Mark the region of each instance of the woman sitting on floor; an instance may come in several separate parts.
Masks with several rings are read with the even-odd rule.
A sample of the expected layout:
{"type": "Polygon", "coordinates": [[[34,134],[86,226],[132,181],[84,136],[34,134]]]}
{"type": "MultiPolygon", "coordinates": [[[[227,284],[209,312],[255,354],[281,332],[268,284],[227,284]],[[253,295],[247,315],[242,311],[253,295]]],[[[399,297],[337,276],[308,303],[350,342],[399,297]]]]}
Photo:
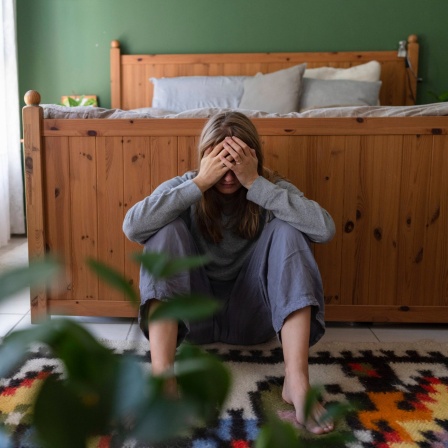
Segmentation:
{"type": "Polygon", "coordinates": [[[278,175],[264,167],[260,140],[254,124],[240,112],[224,112],[214,116],[204,125],[199,144],[200,169],[164,182],[150,195],[130,209],[125,218],[123,229],[128,238],[145,246],[145,251],[162,252],[181,257],[207,253],[211,261],[206,266],[165,280],[156,280],[142,268],[140,279],[141,304],[139,318],[142,330],[149,339],[153,373],[159,374],[173,366],[176,348],[185,338],[197,344],[217,342],[246,345],[262,343],[277,335],[282,343],[285,365],[285,377],[282,398],[295,407],[297,421],[311,432],[319,434],[331,431],[334,423],[320,420],[325,411],[321,403],[315,407],[309,420],[305,421],[303,410],[306,393],[309,389],[308,362],[309,346],[315,344],[325,332],[323,294],[321,277],[310,247],[310,241],[321,243],[331,240],[336,230],[330,214],[315,202],[304,197],[302,192],[278,175]],[[166,298],[191,291],[206,293],[219,299],[223,306],[213,317],[199,322],[158,321],[147,325],[147,316],[166,298]]]}

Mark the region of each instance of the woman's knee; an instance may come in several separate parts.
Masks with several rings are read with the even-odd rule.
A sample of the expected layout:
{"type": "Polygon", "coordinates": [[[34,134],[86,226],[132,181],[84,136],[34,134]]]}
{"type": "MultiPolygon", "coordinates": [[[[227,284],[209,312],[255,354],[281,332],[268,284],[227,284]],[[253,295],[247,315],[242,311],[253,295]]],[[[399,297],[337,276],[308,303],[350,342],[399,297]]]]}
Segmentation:
{"type": "Polygon", "coordinates": [[[282,220],[275,217],[273,220],[269,222],[265,229],[276,241],[276,244],[281,243],[287,244],[289,247],[293,244],[297,245],[301,248],[310,248],[310,241],[306,235],[299,230],[282,220]]]}
{"type": "Polygon", "coordinates": [[[177,218],[163,227],[155,234],[146,241],[145,246],[145,252],[165,252],[174,255],[178,254],[182,255],[191,251],[192,249],[192,239],[191,234],[185,222],[181,218],[177,218]]]}

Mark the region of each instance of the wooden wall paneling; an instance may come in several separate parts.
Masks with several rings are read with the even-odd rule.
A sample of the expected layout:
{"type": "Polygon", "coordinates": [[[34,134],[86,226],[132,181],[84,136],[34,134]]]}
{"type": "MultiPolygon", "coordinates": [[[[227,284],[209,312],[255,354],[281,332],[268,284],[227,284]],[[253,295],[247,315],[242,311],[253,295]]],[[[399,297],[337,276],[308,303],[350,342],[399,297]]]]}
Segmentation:
{"type": "Polygon", "coordinates": [[[427,277],[428,270],[432,269],[433,260],[425,246],[426,233],[427,229],[426,222],[429,194],[433,137],[429,135],[410,135],[403,137],[403,155],[399,217],[397,295],[397,303],[403,306],[421,305],[427,289],[432,287],[428,284],[427,277]]]}
{"type": "MultiPolygon", "coordinates": [[[[121,137],[97,137],[96,141],[97,159],[97,193],[98,215],[98,260],[125,276],[124,264],[125,254],[124,241],[122,229],[124,214],[124,198],[123,145],[121,137]]],[[[127,300],[122,292],[110,286],[100,279],[98,296],[99,300],[127,300]]]]}
{"type": "Polygon", "coordinates": [[[151,160],[150,164],[151,178],[151,190],[153,190],[163,182],[177,175],[178,169],[178,159],[177,138],[174,136],[170,137],[151,137],[151,160]]]}
{"type": "Polygon", "coordinates": [[[396,304],[397,280],[398,240],[398,222],[400,194],[403,136],[371,136],[367,148],[369,155],[370,163],[366,170],[366,174],[369,179],[368,183],[371,187],[370,198],[371,227],[370,252],[369,304],[386,305],[396,304]]]}
{"type": "MultiPolygon", "coordinates": [[[[433,151],[431,163],[430,186],[426,220],[426,239],[425,248],[426,252],[423,253],[423,259],[426,269],[427,288],[421,302],[428,306],[442,305],[446,307],[448,304],[448,231],[448,178],[446,169],[448,162],[448,135],[433,136],[433,151]]],[[[448,323],[448,318],[445,313],[445,323],[448,323]]]]}
{"type": "Polygon", "coordinates": [[[199,139],[199,137],[178,137],[177,141],[178,149],[178,168],[177,173],[181,175],[188,171],[193,170],[198,168],[198,152],[197,148],[199,139]]]}
{"type": "Polygon", "coordinates": [[[46,243],[50,252],[60,258],[64,265],[62,273],[52,283],[48,290],[48,296],[49,300],[53,299],[68,300],[72,299],[72,262],[71,258],[72,248],[71,240],[72,224],[69,176],[70,169],[69,162],[69,146],[68,137],[46,137],[45,142],[45,184],[46,210],[45,216],[46,228],[46,243]]]}
{"type": "Polygon", "coordinates": [[[325,302],[333,305],[341,303],[341,266],[344,261],[342,257],[342,237],[341,226],[343,218],[344,184],[344,154],[346,137],[340,136],[335,137],[323,136],[321,137],[314,137],[313,156],[315,170],[311,173],[315,180],[314,196],[312,199],[316,201],[329,212],[335,222],[336,234],[331,242],[323,244],[315,244],[315,255],[324,283],[325,302]]]}
{"type": "Polygon", "coordinates": [[[366,222],[368,203],[365,181],[365,176],[361,175],[362,171],[362,160],[366,163],[365,159],[366,151],[361,149],[361,136],[347,136],[345,140],[344,157],[343,213],[340,231],[342,235],[341,262],[341,297],[340,304],[349,305],[363,302],[362,287],[364,281],[364,290],[366,294],[367,279],[361,273],[369,271],[369,248],[368,243],[369,237],[366,222]]]}
{"type": "Polygon", "coordinates": [[[70,165],[70,197],[72,224],[72,242],[73,288],[73,298],[80,300],[98,300],[98,277],[86,265],[87,258],[98,258],[98,232],[97,199],[96,156],[95,137],[69,137],[70,165]]]}
{"type": "MultiPolygon", "coordinates": [[[[143,199],[151,193],[151,168],[150,170],[151,156],[150,137],[129,137],[125,136],[123,139],[123,167],[124,189],[124,213],[126,213],[134,204],[143,199]]],[[[132,254],[142,252],[142,246],[129,240],[123,235],[125,242],[125,275],[131,285],[138,291],[140,268],[139,264],[132,260],[132,254]]]]}

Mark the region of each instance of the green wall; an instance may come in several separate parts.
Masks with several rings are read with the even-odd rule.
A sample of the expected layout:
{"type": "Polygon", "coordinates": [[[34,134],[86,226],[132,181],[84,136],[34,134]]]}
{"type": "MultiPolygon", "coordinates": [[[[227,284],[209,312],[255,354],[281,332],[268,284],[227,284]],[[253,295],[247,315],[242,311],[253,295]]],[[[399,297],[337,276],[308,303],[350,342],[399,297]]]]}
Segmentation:
{"type": "Polygon", "coordinates": [[[63,94],[98,94],[101,107],[110,107],[109,78],[109,49],[111,40],[120,39],[124,52],[135,53],[246,52],[368,50],[392,50],[397,48],[398,42],[411,34],[418,34],[421,46],[419,74],[424,80],[419,86],[418,103],[434,102],[428,90],[439,92],[448,90],[448,34],[446,22],[448,15],[448,0],[179,0],[17,0],[20,96],[30,89],[39,90],[43,103],[57,103],[63,94]]]}

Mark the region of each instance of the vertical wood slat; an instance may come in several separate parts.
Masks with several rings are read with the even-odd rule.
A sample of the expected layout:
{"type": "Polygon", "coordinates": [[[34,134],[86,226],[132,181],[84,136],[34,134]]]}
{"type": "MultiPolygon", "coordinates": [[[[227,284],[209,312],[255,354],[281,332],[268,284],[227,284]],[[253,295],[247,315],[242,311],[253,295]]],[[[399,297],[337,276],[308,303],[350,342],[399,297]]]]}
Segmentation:
{"type": "Polygon", "coordinates": [[[433,150],[431,164],[430,182],[426,220],[426,241],[425,248],[427,252],[423,254],[427,277],[427,290],[425,291],[424,304],[428,306],[437,305],[448,306],[448,237],[447,233],[448,225],[448,178],[446,170],[448,162],[448,136],[433,136],[433,150]]]}
{"type": "Polygon", "coordinates": [[[163,182],[170,179],[178,174],[178,157],[177,138],[173,137],[151,137],[151,161],[150,165],[151,175],[151,191],[152,191],[163,182]]]}
{"type": "Polygon", "coordinates": [[[194,170],[198,168],[198,151],[197,147],[199,138],[197,137],[178,137],[178,173],[176,174],[181,175],[188,171],[194,170]]]}
{"type": "MultiPolygon", "coordinates": [[[[44,218],[44,209],[45,205],[43,180],[45,175],[43,171],[43,164],[45,155],[43,141],[41,135],[42,131],[43,111],[41,107],[33,105],[23,107],[23,122],[25,169],[25,189],[27,205],[27,227],[29,260],[41,258],[45,255],[45,248],[46,240],[44,218]]],[[[30,288],[31,308],[31,321],[35,323],[45,317],[48,309],[46,288],[42,285],[30,288]]]]}
{"type": "Polygon", "coordinates": [[[432,286],[427,283],[427,273],[431,268],[433,260],[429,260],[425,243],[427,230],[426,221],[429,192],[429,184],[431,176],[431,161],[433,140],[433,136],[420,136],[405,136],[403,140],[403,158],[399,215],[398,264],[398,277],[397,299],[398,303],[403,306],[420,305],[422,297],[426,296],[426,291],[432,286]]]}
{"type": "Polygon", "coordinates": [[[418,81],[417,77],[419,60],[419,46],[416,34],[409,36],[407,44],[408,58],[409,65],[406,69],[406,74],[408,81],[406,84],[406,98],[405,105],[413,105],[416,103],[417,91],[417,85],[418,81]]]}
{"type": "Polygon", "coordinates": [[[365,224],[367,207],[363,185],[363,179],[360,174],[361,168],[361,138],[357,136],[347,136],[345,141],[344,156],[344,169],[343,206],[343,213],[340,231],[342,235],[341,262],[341,298],[340,303],[344,305],[355,304],[361,301],[361,286],[363,282],[362,272],[368,270],[368,257],[365,250],[367,246],[366,241],[368,237],[365,224]]]}
{"type": "Polygon", "coordinates": [[[403,136],[371,136],[366,149],[369,154],[370,164],[365,170],[369,180],[371,201],[370,205],[370,252],[369,305],[388,304],[396,304],[397,278],[398,236],[398,214],[400,199],[400,182],[403,136]]]}
{"type": "Polygon", "coordinates": [[[121,65],[121,58],[120,43],[117,41],[112,41],[111,45],[110,54],[110,71],[111,93],[111,108],[122,108],[122,88],[121,65]]]}
{"type": "Polygon", "coordinates": [[[46,137],[45,142],[45,166],[46,180],[45,185],[46,209],[46,237],[49,250],[63,261],[64,267],[62,274],[51,284],[48,293],[49,300],[57,296],[59,299],[68,300],[72,299],[72,263],[71,258],[72,248],[71,241],[72,224],[70,194],[70,184],[69,148],[68,137],[46,137]]]}
{"type": "Polygon", "coordinates": [[[345,137],[326,137],[320,138],[313,138],[315,141],[312,160],[314,169],[312,173],[315,183],[313,195],[310,199],[314,200],[329,212],[335,222],[336,233],[332,241],[324,244],[315,244],[315,257],[323,279],[325,302],[331,304],[338,304],[341,300],[341,266],[343,262],[341,258],[342,248],[342,238],[341,227],[343,211],[344,154],[345,144],[345,137]]]}
{"type": "MultiPolygon", "coordinates": [[[[150,167],[151,155],[150,137],[123,137],[123,167],[124,189],[124,214],[135,204],[151,193],[151,171],[150,167]]],[[[125,241],[125,248],[124,273],[126,278],[136,291],[138,290],[140,269],[138,264],[132,260],[132,254],[142,252],[142,246],[125,238],[123,234],[125,241]]]]}
{"type": "MultiPolygon", "coordinates": [[[[125,251],[122,230],[124,202],[123,193],[124,186],[123,161],[123,150],[122,137],[98,137],[96,141],[97,159],[97,193],[98,215],[98,260],[119,272],[124,274],[125,270],[124,265],[125,251]]],[[[98,300],[126,300],[123,293],[100,280],[98,300]]]]}
{"type": "Polygon", "coordinates": [[[72,228],[72,245],[73,251],[72,255],[73,275],[73,293],[79,300],[98,300],[98,277],[87,266],[85,261],[89,258],[97,259],[98,243],[97,239],[98,231],[98,215],[96,167],[97,157],[95,143],[95,137],[70,137],[69,141],[70,153],[70,184],[72,228]]]}

